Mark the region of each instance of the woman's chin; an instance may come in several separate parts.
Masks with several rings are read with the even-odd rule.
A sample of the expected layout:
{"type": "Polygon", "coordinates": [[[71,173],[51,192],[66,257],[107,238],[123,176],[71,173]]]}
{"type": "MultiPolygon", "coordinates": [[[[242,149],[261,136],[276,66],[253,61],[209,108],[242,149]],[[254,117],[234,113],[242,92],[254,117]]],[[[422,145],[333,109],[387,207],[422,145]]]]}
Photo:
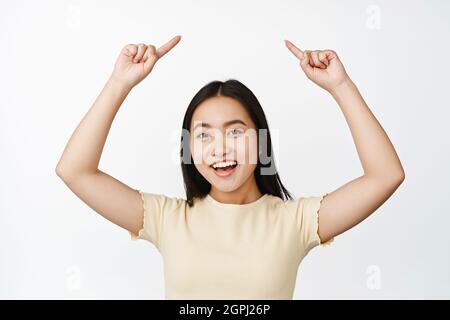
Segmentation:
{"type": "Polygon", "coordinates": [[[234,191],[239,188],[239,184],[235,184],[237,183],[233,181],[218,181],[215,178],[211,184],[217,191],[224,192],[230,192],[234,191]]]}
{"type": "Polygon", "coordinates": [[[241,184],[238,180],[240,179],[230,178],[225,178],[214,176],[213,175],[210,179],[210,183],[217,191],[226,192],[230,192],[234,191],[239,188],[241,184]]]}

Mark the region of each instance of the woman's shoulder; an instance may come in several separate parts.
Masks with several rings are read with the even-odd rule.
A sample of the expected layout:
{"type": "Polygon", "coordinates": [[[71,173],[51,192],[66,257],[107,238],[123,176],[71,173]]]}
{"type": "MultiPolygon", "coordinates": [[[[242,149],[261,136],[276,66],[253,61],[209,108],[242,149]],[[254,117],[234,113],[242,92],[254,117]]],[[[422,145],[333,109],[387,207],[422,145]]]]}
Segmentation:
{"type": "Polygon", "coordinates": [[[151,192],[140,190],[138,190],[141,195],[143,202],[145,207],[155,207],[161,209],[168,210],[183,209],[187,206],[187,200],[179,196],[155,192],[151,192]]]}
{"type": "Polygon", "coordinates": [[[317,199],[319,197],[313,196],[295,196],[283,198],[279,196],[272,195],[268,195],[268,204],[269,204],[275,209],[283,211],[297,211],[301,208],[306,204],[307,204],[313,200],[317,199]]]}

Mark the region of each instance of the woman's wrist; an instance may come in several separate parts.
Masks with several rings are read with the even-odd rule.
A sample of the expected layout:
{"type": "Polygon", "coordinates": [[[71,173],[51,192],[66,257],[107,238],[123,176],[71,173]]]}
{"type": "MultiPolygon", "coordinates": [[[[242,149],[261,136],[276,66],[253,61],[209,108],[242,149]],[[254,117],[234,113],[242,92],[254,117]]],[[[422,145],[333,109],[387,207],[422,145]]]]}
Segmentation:
{"type": "Polygon", "coordinates": [[[338,85],[333,88],[329,90],[329,92],[333,97],[333,98],[337,100],[338,98],[352,90],[356,89],[356,85],[353,82],[348,76],[347,78],[338,85]]]}
{"type": "Polygon", "coordinates": [[[117,78],[113,75],[111,75],[107,82],[111,86],[116,90],[125,94],[128,94],[131,90],[133,87],[133,86],[124,82],[117,78]]]}

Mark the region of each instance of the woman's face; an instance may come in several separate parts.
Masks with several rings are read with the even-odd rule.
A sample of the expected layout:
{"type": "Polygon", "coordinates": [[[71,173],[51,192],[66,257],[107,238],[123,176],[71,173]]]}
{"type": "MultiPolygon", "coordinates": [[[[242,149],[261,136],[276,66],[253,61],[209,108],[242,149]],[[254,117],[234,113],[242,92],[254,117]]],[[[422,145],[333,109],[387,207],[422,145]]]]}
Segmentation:
{"type": "Polygon", "coordinates": [[[234,98],[219,96],[210,98],[202,102],[195,110],[192,119],[190,129],[190,145],[192,158],[197,169],[212,186],[222,192],[230,192],[239,188],[252,177],[257,164],[258,152],[257,129],[244,107],[234,98]],[[238,166],[232,166],[225,170],[213,168],[213,164],[226,161],[236,161],[238,166]]]}

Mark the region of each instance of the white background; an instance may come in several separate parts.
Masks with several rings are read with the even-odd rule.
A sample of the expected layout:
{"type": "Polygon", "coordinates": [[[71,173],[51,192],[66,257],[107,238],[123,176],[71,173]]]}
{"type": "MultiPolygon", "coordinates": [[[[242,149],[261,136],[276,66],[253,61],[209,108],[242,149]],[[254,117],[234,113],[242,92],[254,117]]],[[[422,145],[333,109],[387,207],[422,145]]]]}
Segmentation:
{"type": "Polygon", "coordinates": [[[294,56],[284,46],[283,39],[288,39],[303,49],[332,49],[336,51],[373,112],[391,138],[404,167],[407,178],[393,196],[365,221],[338,237],[331,247],[317,247],[301,262],[294,299],[330,298],[345,299],[450,298],[449,212],[449,102],[449,25],[450,3],[445,1],[140,1],[12,1],[0,3],[0,298],[114,299],[129,298],[164,299],[163,263],[158,251],[147,241],[132,242],[127,231],[104,219],[75,196],[55,174],[55,167],[70,136],[105,84],[121,48],[128,43],[150,43],[159,46],[180,33],[182,41],[157,64],[151,74],[130,93],[113,123],[100,163],[100,169],[132,187],[171,196],[185,197],[180,166],[176,158],[182,121],[187,106],[195,93],[209,81],[236,78],[252,89],[263,106],[273,135],[277,167],[283,183],[297,197],[323,194],[332,191],[363,173],[350,132],[342,113],[330,95],[307,79],[294,56]]]}

